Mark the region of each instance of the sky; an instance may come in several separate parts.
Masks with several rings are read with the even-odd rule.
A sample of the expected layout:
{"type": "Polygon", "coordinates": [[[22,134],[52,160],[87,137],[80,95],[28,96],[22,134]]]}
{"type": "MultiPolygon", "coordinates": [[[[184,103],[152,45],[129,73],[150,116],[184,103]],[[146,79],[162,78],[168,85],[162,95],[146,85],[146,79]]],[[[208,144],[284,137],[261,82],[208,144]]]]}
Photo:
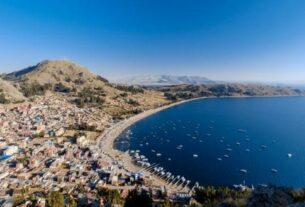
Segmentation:
{"type": "Polygon", "coordinates": [[[94,72],[110,79],[117,79],[128,76],[158,74],[181,75],[194,75],[205,76],[211,79],[229,81],[249,81],[295,83],[305,83],[305,0],[107,0],[0,0],[0,72],[9,72],[21,69],[47,59],[67,59],[85,66],[94,72]]]}

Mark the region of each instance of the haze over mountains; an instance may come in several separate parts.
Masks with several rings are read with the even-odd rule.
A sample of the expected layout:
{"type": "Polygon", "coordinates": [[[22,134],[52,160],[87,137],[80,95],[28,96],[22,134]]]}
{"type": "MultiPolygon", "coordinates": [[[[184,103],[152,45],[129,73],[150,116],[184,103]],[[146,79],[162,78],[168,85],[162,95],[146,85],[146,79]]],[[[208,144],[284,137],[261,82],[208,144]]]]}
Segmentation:
{"type": "Polygon", "coordinates": [[[157,85],[155,86],[162,85],[171,85],[192,84],[212,84],[217,82],[204,77],[198,76],[185,76],[165,75],[143,75],[141,76],[134,76],[127,78],[112,81],[115,83],[131,85],[137,85],[152,86],[157,85]]]}

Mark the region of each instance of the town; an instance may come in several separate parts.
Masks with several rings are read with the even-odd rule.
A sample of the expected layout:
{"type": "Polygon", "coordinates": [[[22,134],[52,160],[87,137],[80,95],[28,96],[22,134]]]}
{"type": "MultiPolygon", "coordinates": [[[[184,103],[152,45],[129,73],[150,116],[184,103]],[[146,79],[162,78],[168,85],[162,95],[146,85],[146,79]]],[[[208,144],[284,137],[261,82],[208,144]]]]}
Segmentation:
{"type": "Polygon", "coordinates": [[[6,201],[4,207],[14,203],[14,206],[27,206],[27,202],[31,202],[24,192],[26,188],[28,193],[34,193],[38,197],[36,206],[46,206],[45,197],[39,196],[41,192],[61,191],[65,196],[71,196],[79,202],[96,203],[102,204],[104,200],[98,200],[93,196],[100,189],[118,190],[122,198],[126,198],[129,192],[140,187],[153,194],[153,202],[159,204],[170,198],[172,203],[180,203],[188,205],[191,197],[187,192],[167,191],[166,186],[157,186],[151,177],[138,172],[127,172],[122,170],[122,166],[99,148],[98,138],[103,130],[115,122],[111,117],[94,108],[80,108],[68,102],[64,97],[52,95],[37,97],[34,102],[0,106],[0,137],[1,159],[0,168],[1,172],[0,179],[0,198],[6,201]],[[79,191],[81,185],[84,192],[81,198],[75,193],[79,191]]]}

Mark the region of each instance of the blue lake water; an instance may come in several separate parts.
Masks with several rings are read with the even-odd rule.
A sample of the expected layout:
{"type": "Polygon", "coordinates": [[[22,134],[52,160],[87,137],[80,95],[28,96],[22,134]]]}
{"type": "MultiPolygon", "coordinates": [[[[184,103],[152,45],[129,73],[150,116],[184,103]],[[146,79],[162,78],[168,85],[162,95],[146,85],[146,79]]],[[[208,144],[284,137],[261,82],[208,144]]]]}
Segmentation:
{"type": "Polygon", "coordinates": [[[202,185],[214,185],[218,186],[245,183],[249,185],[272,184],[299,187],[305,187],[305,97],[270,97],[266,98],[224,98],[202,99],[178,105],[155,114],[140,121],[129,128],[133,132],[129,139],[124,131],[116,141],[116,147],[122,150],[141,150],[140,154],[145,155],[151,163],[158,163],[167,170],[177,175],[182,175],[193,182],[197,181],[202,185]],[[241,168],[247,170],[246,174],[240,172],[241,168]],[[276,169],[278,173],[272,173],[272,169],[276,169]],[[180,149],[176,147],[180,145],[184,145],[180,149]],[[155,155],[161,153],[160,157],[155,155]],[[289,152],[292,156],[288,157],[289,152]],[[198,155],[197,159],[194,154],[198,155]]]}

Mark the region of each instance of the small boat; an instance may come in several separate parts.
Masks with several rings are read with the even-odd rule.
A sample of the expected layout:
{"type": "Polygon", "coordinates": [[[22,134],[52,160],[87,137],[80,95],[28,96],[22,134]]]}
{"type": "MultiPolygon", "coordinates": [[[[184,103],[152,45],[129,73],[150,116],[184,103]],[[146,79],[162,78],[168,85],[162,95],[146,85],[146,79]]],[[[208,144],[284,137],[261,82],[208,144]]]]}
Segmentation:
{"type": "Polygon", "coordinates": [[[293,156],[291,155],[293,154],[289,153],[287,154],[288,158],[291,158],[293,156]]]}
{"type": "Polygon", "coordinates": [[[218,157],[220,158],[217,158],[218,161],[222,161],[222,158],[218,157]]]}
{"type": "Polygon", "coordinates": [[[245,169],[240,169],[240,172],[246,174],[247,172],[247,170],[245,169]]]}
{"type": "Polygon", "coordinates": [[[168,161],[171,161],[171,158],[168,158],[168,161]]]}
{"type": "Polygon", "coordinates": [[[157,154],[155,155],[159,157],[163,155],[161,153],[157,153],[157,154]]]}
{"type": "Polygon", "coordinates": [[[226,151],[231,152],[233,150],[231,148],[227,148],[226,151]]]}
{"type": "Polygon", "coordinates": [[[196,158],[199,156],[197,154],[193,154],[193,157],[196,158]]]}
{"type": "Polygon", "coordinates": [[[248,149],[245,149],[246,152],[250,152],[250,149],[246,148],[248,149]]]}
{"type": "Polygon", "coordinates": [[[224,156],[225,158],[229,158],[229,155],[225,154],[224,156]]]}
{"type": "Polygon", "coordinates": [[[271,171],[273,173],[277,173],[279,171],[276,169],[272,168],[271,171]]]}
{"type": "Polygon", "coordinates": [[[240,142],[236,142],[236,145],[240,145],[241,143],[240,142]]]}
{"type": "Polygon", "coordinates": [[[241,133],[245,133],[248,132],[244,129],[238,129],[237,131],[241,133]]]}

